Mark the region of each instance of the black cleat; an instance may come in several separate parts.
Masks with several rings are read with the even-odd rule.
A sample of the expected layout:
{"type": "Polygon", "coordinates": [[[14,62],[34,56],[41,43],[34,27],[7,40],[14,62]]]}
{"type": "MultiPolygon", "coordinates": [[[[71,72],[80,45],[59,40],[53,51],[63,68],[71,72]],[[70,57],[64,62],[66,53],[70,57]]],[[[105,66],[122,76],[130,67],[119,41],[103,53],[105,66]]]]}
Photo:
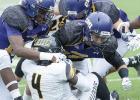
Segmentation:
{"type": "Polygon", "coordinates": [[[119,100],[119,96],[118,92],[116,92],[115,90],[111,92],[112,99],[115,100],[119,100]]]}
{"type": "Polygon", "coordinates": [[[139,55],[129,58],[129,62],[128,66],[130,67],[130,66],[135,68],[135,69],[137,72],[138,76],[140,76],[140,55],[139,55]]]}
{"type": "Polygon", "coordinates": [[[15,100],[23,100],[22,96],[20,96],[14,99],[15,100]]]}

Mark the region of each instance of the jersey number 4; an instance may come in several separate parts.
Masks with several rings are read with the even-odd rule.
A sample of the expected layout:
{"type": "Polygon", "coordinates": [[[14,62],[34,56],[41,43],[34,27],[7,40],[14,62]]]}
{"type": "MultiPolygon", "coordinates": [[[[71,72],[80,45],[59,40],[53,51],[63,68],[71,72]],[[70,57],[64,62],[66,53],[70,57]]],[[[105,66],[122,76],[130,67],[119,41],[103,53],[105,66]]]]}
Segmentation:
{"type": "Polygon", "coordinates": [[[41,75],[36,73],[35,72],[32,76],[32,87],[38,91],[39,98],[42,99],[43,99],[42,92],[41,94],[40,85],[41,75]]]}

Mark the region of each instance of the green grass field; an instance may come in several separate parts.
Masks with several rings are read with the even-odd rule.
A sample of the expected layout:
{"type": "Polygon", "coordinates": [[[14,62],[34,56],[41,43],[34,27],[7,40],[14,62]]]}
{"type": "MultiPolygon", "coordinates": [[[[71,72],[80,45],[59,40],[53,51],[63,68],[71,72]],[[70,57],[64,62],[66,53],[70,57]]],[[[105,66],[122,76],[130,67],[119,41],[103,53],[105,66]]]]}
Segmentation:
{"type": "MultiPolygon", "coordinates": [[[[133,69],[128,70],[130,71],[129,73],[132,80],[132,84],[133,84],[131,89],[128,91],[126,91],[122,90],[121,83],[121,81],[118,75],[118,73],[114,73],[109,75],[107,78],[107,84],[109,88],[112,92],[112,90],[117,90],[119,92],[120,96],[120,100],[140,100],[140,78],[138,77],[137,76],[136,71],[133,69]]],[[[130,19],[134,19],[136,16],[140,14],[140,0],[113,0],[116,5],[120,8],[126,11],[130,19]]],[[[19,2],[19,0],[0,0],[0,14],[4,8],[9,5],[14,4],[19,2]]],[[[126,55],[129,56],[137,54],[135,53],[140,53],[140,50],[138,50],[134,52],[130,52],[126,55]]],[[[24,83],[23,80],[20,84],[21,92],[23,92],[24,83]]],[[[140,30],[138,30],[136,31],[140,33],[140,30]]]]}

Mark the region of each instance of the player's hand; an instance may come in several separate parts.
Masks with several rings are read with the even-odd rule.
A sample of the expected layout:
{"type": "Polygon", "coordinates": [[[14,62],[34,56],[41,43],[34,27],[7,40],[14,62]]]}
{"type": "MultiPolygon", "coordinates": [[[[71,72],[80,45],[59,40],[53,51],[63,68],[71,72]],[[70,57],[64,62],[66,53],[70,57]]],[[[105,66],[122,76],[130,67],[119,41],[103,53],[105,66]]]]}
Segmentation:
{"type": "Polygon", "coordinates": [[[52,61],[57,63],[63,60],[64,59],[66,59],[66,56],[64,54],[60,53],[53,53],[52,61]]]}
{"type": "Polygon", "coordinates": [[[125,33],[129,32],[129,28],[130,26],[129,22],[122,22],[118,25],[117,30],[117,31],[121,33],[125,33]]]}
{"type": "Polygon", "coordinates": [[[130,51],[134,51],[139,49],[140,47],[140,35],[137,35],[131,39],[128,43],[128,48],[130,51]]]}
{"type": "Polygon", "coordinates": [[[127,77],[125,78],[123,78],[122,81],[122,86],[124,90],[129,90],[131,88],[132,84],[129,78],[127,77]]]}

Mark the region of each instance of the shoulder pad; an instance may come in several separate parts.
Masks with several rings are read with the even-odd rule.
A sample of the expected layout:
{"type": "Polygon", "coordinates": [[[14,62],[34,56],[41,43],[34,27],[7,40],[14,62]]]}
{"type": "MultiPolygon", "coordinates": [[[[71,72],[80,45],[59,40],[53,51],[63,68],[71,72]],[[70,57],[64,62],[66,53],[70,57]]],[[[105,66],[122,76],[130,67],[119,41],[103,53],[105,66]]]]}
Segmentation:
{"type": "Polygon", "coordinates": [[[113,24],[117,22],[115,21],[118,21],[119,17],[119,11],[115,5],[112,1],[108,0],[102,1],[103,0],[96,2],[94,2],[94,3],[96,10],[96,11],[100,11],[105,13],[109,15],[108,16],[112,19],[113,24]]]}
{"type": "Polygon", "coordinates": [[[14,5],[16,6],[11,6],[5,9],[1,16],[3,20],[4,21],[9,25],[13,27],[17,28],[23,31],[26,29],[27,29],[28,25],[28,19],[24,12],[24,9],[19,5],[14,5]]]}
{"type": "Polygon", "coordinates": [[[76,43],[79,43],[81,40],[83,36],[82,32],[83,34],[83,28],[85,27],[85,23],[80,21],[83,21],[81,20],[73,20],[75,21],[66,22],[66,23],[63,28],[60,29],[58,35],[59,33],[59,38],[63,45],[72,45],[76,43]]]}

